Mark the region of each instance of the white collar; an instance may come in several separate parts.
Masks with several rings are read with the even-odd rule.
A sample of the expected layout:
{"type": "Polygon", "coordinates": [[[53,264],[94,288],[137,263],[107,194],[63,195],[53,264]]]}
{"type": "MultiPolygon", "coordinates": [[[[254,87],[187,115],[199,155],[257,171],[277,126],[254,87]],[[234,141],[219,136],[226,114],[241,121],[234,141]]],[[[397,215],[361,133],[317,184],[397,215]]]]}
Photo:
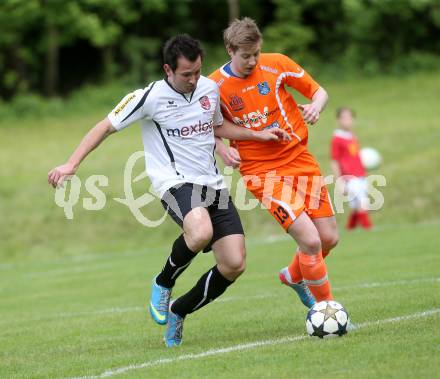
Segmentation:
{"type": "Polygon", "coordinates": [[[340,129],[336,129],[334,132],[334,136],[335,136],[346,139],[352,139],[353,137],[353,133],[349,131],[347,131],[340,129]]]}

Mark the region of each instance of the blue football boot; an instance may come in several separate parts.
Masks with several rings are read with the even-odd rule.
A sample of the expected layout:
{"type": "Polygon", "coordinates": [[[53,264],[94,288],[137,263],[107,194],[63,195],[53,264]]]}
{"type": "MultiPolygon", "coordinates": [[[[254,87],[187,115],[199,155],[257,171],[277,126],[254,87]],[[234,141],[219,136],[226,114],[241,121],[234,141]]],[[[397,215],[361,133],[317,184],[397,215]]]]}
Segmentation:
{"type": "Polygon", "coordinates": [[[149,306],[149,310],[152,317],[155,322],[161,325],[165,325],[168,320],[168,313],[169,305],[171,294],[171,289],[161,286],[156,283],[156,278],[154,278],[152,284],[151,298],[149,306]]]}
{"type": "Polygon", "coordinates": [[[310,291],[306,284],[302,281],[296,283],[292,283],[291,280],[290,274],[287,267],[284,268],[279,271],[279,278],[282,284],[284,284],[295,290],[301,301],[307,308],[311,308],[316,302],[316,301],[313,295],[310,291]]]}
{"type": "Polygon", "coordinates": [[[182,342],[183,326],[184,318],[174,313],[170,309],[168,314],[168,318],[167,327],[164,337],[165,345],[168,347],[179,346],[182,342]]]}

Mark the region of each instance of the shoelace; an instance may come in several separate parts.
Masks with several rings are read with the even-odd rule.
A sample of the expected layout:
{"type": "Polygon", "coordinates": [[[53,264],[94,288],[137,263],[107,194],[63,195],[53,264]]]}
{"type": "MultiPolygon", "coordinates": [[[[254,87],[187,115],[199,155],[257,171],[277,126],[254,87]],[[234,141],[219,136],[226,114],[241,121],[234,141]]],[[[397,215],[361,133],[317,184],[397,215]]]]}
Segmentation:
{"type": "Polygon", "coordinates": [[[161,289],[160,294],[159,305],[158,310],[164,312],[168,310],[169,292],[170,291],[166,290],[161,289]]]}
{"type": "Polygon", "coordinates": [[[307,285],[303,282],[301,282],[301,285],[304,289],[307,295],[310,299],[314,297],[313,296],[310,290],[307,285]]]}
{"type": "Polygon", "coordinates": [[[301,281],[297,283],[297,285],[304,289],[305,293],[308,295],[306,296],[312,297],[312,294],[310,290],[307,285],[306,285],[304,281],[301,281]]]}
{"type": "Polygon", "coordinates": [[[183,319],[181,319],[179,318],[176,322],[175,338],[176,340],[180,340],[182,339],[183,325],[183,319]]]}

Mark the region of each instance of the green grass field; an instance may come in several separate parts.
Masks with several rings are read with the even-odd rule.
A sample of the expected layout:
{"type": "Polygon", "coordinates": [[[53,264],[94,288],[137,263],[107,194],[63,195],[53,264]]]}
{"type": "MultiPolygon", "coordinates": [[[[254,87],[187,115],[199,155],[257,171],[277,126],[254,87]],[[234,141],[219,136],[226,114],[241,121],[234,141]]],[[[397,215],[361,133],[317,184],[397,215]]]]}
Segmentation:
{"type": "MultiPolygon", "coordinates": [[[[311,128],[310,145],[325,174],[329,174],[328,143],[334,126],[334,109],[341,104],[352,106],[358,113],[358,134],[363,145],[376,147],[384,156],[384,164],[373,174],[384,174],[388,185],[382,189],[385,199],[384,208],[372,214],[376,227],[375,231],[344,233],[343,226],[346,215],[337,215],[341,231],[341,242],[327,261],[336,299],[344,304],[360,329],[337,340],[316,341],[306,336],[304,321],[306,311],[289,289],[278,284],[277,271],[290,262],[295,246],[265,211],[260,209],[240,213],[247,235],[248,268],[244,275],[216,302],[188,317],[185,325],[184,344],[178,349],[166,350],[162,342],[163,329],[152,322],[145,309],[149,294],[149,282],[161,267],[179,230],[170,219],[154,230],[138,223],[127,207],[112,199],[123,197],[123,169],[128,157],[142,148],[139,129],[134,127],[110,138],[81,167],[78,173],[83,186],[71,221],[54,202],[54,190],[47,185],[47,173],[53,166],[63,163],[88,129],[106,114],[124,94],[115,90],[114,101],[102,105],[111,96],[107,93],[95,101],[92,91],[86,97],[91,106],[66,107],[66,114],[0,121],[0,344],[0,378],[58,378],[101,376],[164,378],[276,378],[325,376],[335,378],[409,378],[440,377],[440,335],[438,331],[440,308],[440,217],[440,175],[440,140],[438,96],[440,73],[425,73],[399,78],[367,78],[341,83],[330,81],[321,83],[329,90],[331,100],[318,126],[311,128]],[[107,175],[110,185],[102,188],[107,200],[103,210],[85,211],[81,201],[90,196],[84,189],[84,182],[92,174],[107,175]]],[[[212,254],[199,256],[179,281],[174,295],[183,294],[213,263],[212,254]]],[[[157,200],[142,210],[150,218],[159,218],[163,211],[157,200]]],[[[144,179],[134,185],[136,197],[144,192],[148,182],[144,179]]],[[[135,171],[140,174],[144,169],[140,162],[135,171]]]]}
{"type": "MultiPolygon", "coordinates": [[[[290,289],[278,284],[277,270],[289,261],[294,244],[287,238],[271,241],[249,239],[248,244],[248,268],[246,273],[218,300],[186,319],[183,345],[175,349],[165,349],[162,340],[163,327],[158,326],[150,319],[145,307],[148,301],[150,279],[161,266],[166,256],[167,248],[145,251],[112,253],[104,256],[91,253],[71,258],[15,265],[2,269],[2,311],[0,341],[2,347],[0,378],[48,378],[116,375],[129,378],[287,378],[291,377],[312,378],[322,376],[336,378],[390,378],[439,377],[440,365],[438,358],[440,343],[438,324],[440,320],[440,259],[438,253],[438,224],[381,227],[370,233],[356,232],[342,235],[342,241],[336,252],[327,260],[336,299],[343,303],[360,328],[344,337],[331,340],[316,340],[305,335],[305,309],[290,289]]],[[[177,283],[175,296],[191,286],[194,280],[213,264],[212,255],[207,254],[198,257],[177,283]]]]}

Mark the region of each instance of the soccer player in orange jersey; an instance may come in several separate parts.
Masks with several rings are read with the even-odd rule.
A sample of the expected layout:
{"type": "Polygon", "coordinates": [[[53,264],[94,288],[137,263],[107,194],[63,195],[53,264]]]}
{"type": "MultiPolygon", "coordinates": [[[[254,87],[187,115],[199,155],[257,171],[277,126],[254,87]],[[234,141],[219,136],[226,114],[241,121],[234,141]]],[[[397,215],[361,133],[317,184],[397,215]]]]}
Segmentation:
{"type": "Polygon", "coordinates": [[[255,22],[250,17],[232,22],[224,32],[224,42],[231,60],[210,75],[220,89],[222,112],[225,117],[239,126],[254,130],[281,128],[288,132],[292,139],[288,144],[264,143],[249,141],[231,141],[236,150],[217,140],[217,151],[227,165],[237,165],[248,189],[269,211],[276,220],[297,242],[297,249],[292,248],[293,258],[292,263],[279,272],[281,282],[294,289],[308,308],[318,301],[333,299],[324,258],[338,242],[338,233],[333,209],[318,164],[307,148],[308,132],[307,124],[315,125],[328,100],[327,92],[300,66],[288,57],[281,54],[261,53],[262,36],[255,22]],[[289,86],[311,100],[309,104],[299,105],[288,91],[289,86]]]}

